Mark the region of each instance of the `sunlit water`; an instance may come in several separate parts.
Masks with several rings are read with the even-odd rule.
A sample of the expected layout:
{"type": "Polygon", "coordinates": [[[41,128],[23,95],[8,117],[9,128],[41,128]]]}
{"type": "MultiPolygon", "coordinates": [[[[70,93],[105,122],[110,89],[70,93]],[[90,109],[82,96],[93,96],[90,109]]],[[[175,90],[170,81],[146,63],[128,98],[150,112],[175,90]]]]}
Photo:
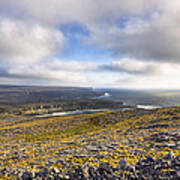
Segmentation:
{"type": "MultiPolygon", "coordinates": [[[[123,102],[124,105],[136,105],[137,108],[146,109],[150,110],[165,107],[176,106],[180,106],[180,91],[132,91],[128,90],[108,89],[95,89],[94,91],[102,92],[105,94],[98,97],[91,97],[93,98],[110,100],[115,101],[123,102]]],[[[46,117],[61,116],[65,116],[83,114],[88,114],[106,111],[109,110],[114,110],[112,109],[89,109],[85,110],[80,110],[64,112],[55,112],[51,114],[47,114],[39,115],[36,117],[42,118],[46,117]]],[[[113,109],[116,110],[132,110],[135,108],[122,108],[120,109],[113,109]]]]}
{"type": "Polygon", "coordinates": [[[101,91],[109,95],[107,96],[102,96],[97,98],[101,98],[109,100],[118,101],[122,102],[126,105],[138,105],[139,108],[145,108],[145,107],[150,109],[154,107],[156,108],[163,107],[176,106],[180,106],[180,91],[135,91],[127,90],[109,89],[95,89],[95,91],[101,92],[101,91]]]}

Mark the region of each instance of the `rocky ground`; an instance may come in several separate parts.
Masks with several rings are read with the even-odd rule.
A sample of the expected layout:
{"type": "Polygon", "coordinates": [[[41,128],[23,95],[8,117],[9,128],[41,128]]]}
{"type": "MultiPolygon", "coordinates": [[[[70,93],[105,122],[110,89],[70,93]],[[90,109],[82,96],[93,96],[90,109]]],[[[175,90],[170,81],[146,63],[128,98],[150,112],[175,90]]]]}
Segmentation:
{"type": "Polygon", "coordinates": [[[180,107],[161,109],[150,111],[141,110],[127,111],[111,111],[93,114],[38,119],[34,117],[28,117],[21,115],[10,115],[7,113],[1,113],[0,128],[0,179],[13,179],[18,180],[43,179],[47,180],[60,179],[87,179],[91,180],[102,179],[119,179],[126,180],[130,179],[155,180],[161,179],[173,180],[180,179],[180,107]]]}

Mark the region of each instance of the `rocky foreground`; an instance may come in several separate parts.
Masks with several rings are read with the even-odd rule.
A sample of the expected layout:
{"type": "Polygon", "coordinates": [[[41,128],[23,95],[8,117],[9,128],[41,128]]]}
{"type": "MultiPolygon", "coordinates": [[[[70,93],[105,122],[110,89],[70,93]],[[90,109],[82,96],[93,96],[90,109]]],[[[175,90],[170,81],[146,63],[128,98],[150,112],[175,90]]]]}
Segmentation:
{"type": "Polygon", "coordinates": [[[150,111],[140,110],[127,111],[125,112],[121,111],[115,112],[111,111],[94,114],[47,118],[43,119],[38,119],[34,117],[27,117],[22,115],[10,115],[7,113],[2,113],[0,123],[0,179],[11,179],[20,180],[43,179],[47,180],[60,179],[85,179],[90,180],[103,179],[142,180],[156,180],[161,179],[173,180],[180,179],[180,107],[169,108],[150,111]]]}

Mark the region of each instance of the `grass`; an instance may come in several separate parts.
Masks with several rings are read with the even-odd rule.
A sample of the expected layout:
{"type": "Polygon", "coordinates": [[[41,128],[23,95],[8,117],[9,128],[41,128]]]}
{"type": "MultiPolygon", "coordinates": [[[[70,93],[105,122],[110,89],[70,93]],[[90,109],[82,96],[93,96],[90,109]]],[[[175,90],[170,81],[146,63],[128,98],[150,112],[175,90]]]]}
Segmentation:
{"type": "MultiPolygon", "coordinates": [[[[154,148],[156,143],[150,138],[161,132],[172,132],[177,130],[180,126],[180,119],[174,117],[180,117],[180,107],[176,107],[172,108],[169,108],[146,112],[142,111],[113,112],[111,111],[94,114],[87,114],[61,117],[57,117],[38,119],[30,117],[20,122],[19,119],[24,119],[24,116],[10,116],[8,121],[7,119],[7,115],[1,114],[0,127],[0,139],[1,143],[0,150],[0,169],[7,167],[18,168],[27,167],[34,171],[38,170],[38,166],[46,166],[51,161],[53,162],[59,158],[60,159],[71,164],[70,168],[81,166],[87,162],[91,165],[98,166],[100,162],[109,162],[113,167],[117,167],[119,160],[126,159],[130,165],[138,162],[140,158],[144,158],[148,155],[151,155],[155,158],[161,158],[171,152],[176,156],[180,155],[180,150],[165,147],[163,148],[154,148]],[[100,156],[83,156],[83,151],[86,149],[95,148],[92,144],[106,145],[115,147],[114,149],[108,148],[96,153],[100,156]],[[168,128],[162,128],[159,126],[152,127],[153,124],[168,125],[168,128]],[[74,153],[73,154],[65,153],[62,155],[59,153],[70,150],[74,153]],[[170,118],[173,120],[167,121],[166,119],[170,118]],[[143,129],[147,127],[151,125],[151,128],[143,129]]],[[[51,168],[56,167],[62,171],[66,171],[65,165],[60,162],[56,163],[52,163],[51,168]]],[[[172,138],[168,142],[172,144],[177,140],[172,138]]],[[[4,179],[8,179],[10,177],[4,177],[4,179]]]]}

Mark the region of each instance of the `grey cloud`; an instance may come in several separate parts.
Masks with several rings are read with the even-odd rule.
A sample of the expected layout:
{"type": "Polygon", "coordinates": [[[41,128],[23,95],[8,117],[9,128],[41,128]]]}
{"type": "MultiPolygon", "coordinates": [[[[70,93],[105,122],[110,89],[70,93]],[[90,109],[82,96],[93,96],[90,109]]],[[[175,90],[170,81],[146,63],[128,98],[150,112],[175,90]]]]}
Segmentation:
{"type": "Polygon", "coordinates": [[[175,2],[171,3],[166,2],[168,6],[168,4],[174,5],[172,10],[163,7],[164,3],[162,3],[161,11],[154,11],[148,19],[143,16],[133,17],[128,17],[124,23],[124,27],[119,27],[119,25],[115,23],[109,24],[103,24],[99,25],[94,23],[93,26],[89,26],[92,32],[91,39],[88,40],[91,42],[106,47],[113,52],[115,57],[127,57],[149,61],[150,60],[156,61],[160,61],[179,62],[180,56],[180,36],[179,32],[180,24],[180,19],[177,14],[172,12],[180,12],[179,2],[175,2]]]}
{"type": "Polygon", "coordinates": [[[104,19],[109,19],[116,18],[120,15],[139,14],[149,11],[155,7],[157,3],[155,0],[149,0],[148,3],[144,0],[129,1],[127,0],[114,0],[113,2],[106,0],[85,0],[87,1],[81,0],[60,0],[62,1],[56,0],[20,0],[16,1],[8,0],[1,0],[0,6],[6,5],[6,8],[10,8],[13,6],[17,8],[21,13],[23,12],[26,16],[29,15],[29,17],[43,22],[52,24],[53,23],[58,24],[56,23],[71,21],[76,21],[86,23],[97,21],[100,21],[104,19]]]}
{"type": "MultiPolygon", "coordinates": [[[[151,28],[147,31],[141,33],[141,34],[137,33],[131,35],[121,34],[117,34],[115,40],[112,39],[113,43],[112,47],[108,47],[114,52],[115,56],[125,56],[139,59],[144,60],[168,61],[172,61],[176,62],[179,61],[180,55],[180,37],[178,32],[170,32],[171,27],[167,27],[166,31],[164,31],[163,27],[160,26],[156,28],[151,28]]],[[[176,28],[175,31],[177,30],[176,28]]]]}

